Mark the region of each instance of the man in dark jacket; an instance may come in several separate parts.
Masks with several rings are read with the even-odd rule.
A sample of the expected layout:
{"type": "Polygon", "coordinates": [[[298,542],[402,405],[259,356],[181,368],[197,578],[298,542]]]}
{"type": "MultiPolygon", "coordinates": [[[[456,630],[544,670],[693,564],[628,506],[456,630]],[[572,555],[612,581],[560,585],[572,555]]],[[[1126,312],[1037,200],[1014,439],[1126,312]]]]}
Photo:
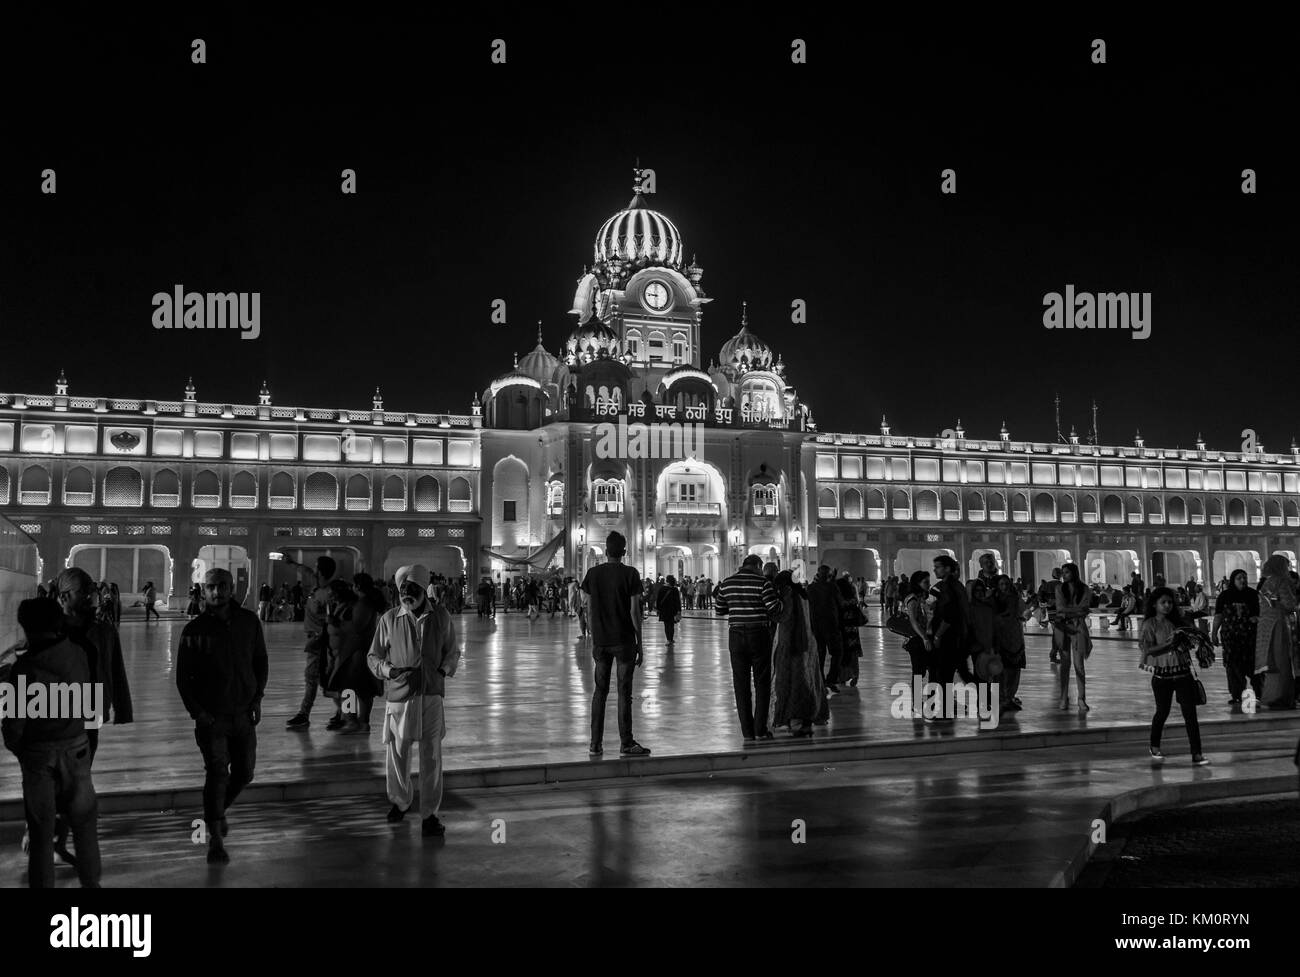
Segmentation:
{"type": "Polygon", "coordinates": [[[831,569],[828,565],[823,564],[818,567],[815,580],[807,588],[812,629],[817,642],[820,666],[823,670],[826,686],[829,691],[837,694],[842,662],[844,657],[841,623],[843,611],[843,600],[833,579],[831,569]],[[826,659],[830,659],[830,668],[826,670],[826,659]]]}
{"type": "MultiPolygon", "coordinates": [[[[57,580],[58,598],[65,615],[64,629],[72,642],[84,651],[89,669],[89,682],[103,685],[103,702],[111,712],[113,724],[133,723],[132,703],[118,631],[108,617],[97,613],[95,583],[83,569],[73,567],[62,571],[57,580]]],[[[92,762],[97,751],[99,730],[92,727],[86,730],[92,762]]],[[[108,722],[108,714],[99,717],[100,722],[108,722]]]]}
{"type": "Polygon", "coordinates": [[[256,727],[261,717],[262,701],[268,677],[268,659],[262,628],[256,614],[232,603],[233,578],[227,569],[209,569],[204,578],[205,611],[184,627],[176,660],[177,687],[186,709],[195,722],[195,738],[205,762],[204,809],[209,847],[207,859],[211,864],[230,861],[223,842],[228,830],[226,810],[253,778],[256,758],[256,727]]]}
{"type": "MultiPolygon", "coordinates": [[[[29,839],[29,887],[54,887],[54,853],[59,814],[70,827],[76,844],[76,866],[83,887],[99,887],[101,867],[97,833],[97,801],[91,775],[91,757],[84,718],[91,704],[81,695],[81,714],[41,718],[8,717],[1,724],[5,746],[17,756],[22,769],[23,792],[29,839]]],[[[28,690],[43,686],[52,692],[59,685],[79,686],[84,690],[91,686],[89,667],[84,652],[62,634],[63,612],[54,600],[38,598],[21,602],[17,618],[27,637],[27,651],[21,655],[0,685],[14,688],[0,690],[0,698],[16,703],[20,680],[28,690]]],[[[50,693],[49,703],[70,700],[50,693]]]]}

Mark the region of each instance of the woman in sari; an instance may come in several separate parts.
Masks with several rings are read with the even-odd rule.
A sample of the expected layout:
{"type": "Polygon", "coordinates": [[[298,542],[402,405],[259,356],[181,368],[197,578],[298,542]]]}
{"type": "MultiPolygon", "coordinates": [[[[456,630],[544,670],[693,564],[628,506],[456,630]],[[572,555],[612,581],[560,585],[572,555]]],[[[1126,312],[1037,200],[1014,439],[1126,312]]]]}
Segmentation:
{"type": "Polygon", "coordinates": [[[773,650],[770,719],[771,727],[789,726],[792,735],[796,737],[812,736],[814,722],[821,719],[822,708],[826,701],[825,690],[816,651],[817,646],[812,631],[806,594],[802,585],[794,583],[791,572],[787,569],[776,576],[775,587],[783,608],[775,621],[777,626],[773,650]]]}
{"type": "Polygon", "coordinates": [[[1092,593],[1082,581],[1076,564],[1068,562],[1061,567],[1060,584],[1056,592],[1057,627],[1063,632],[1061,661],[1059,667],[1060,689],[1060,709],[1069,710],[1069,686],[1071,667],[1075,671],[1078,690],[1078,710],[1086,713],[1090,708],[1086,700],[1086,686],[1085,663],[1092,650],[1088,624],[1092,593]]]}
{"type": "Polygon", "coordinates": [[[1293,666],[1293,642],[1289,620],[1297,605],[1296,594],[1289,577],[1289,562],[1286,557],[1275,554],[1266,561],[1263,568],[1264,578],[1259,587],[1259,617],[1255,653],[1255,674],[1264,676],[1262,703],[1274,709],[1291,709],[1295,707],[1296,687],[1293,666]]]}

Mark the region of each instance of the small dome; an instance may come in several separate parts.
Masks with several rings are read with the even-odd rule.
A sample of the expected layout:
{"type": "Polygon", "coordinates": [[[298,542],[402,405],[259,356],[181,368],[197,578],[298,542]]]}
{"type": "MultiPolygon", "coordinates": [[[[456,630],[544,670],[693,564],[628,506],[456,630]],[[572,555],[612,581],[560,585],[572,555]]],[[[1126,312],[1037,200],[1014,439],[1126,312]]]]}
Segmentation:
{"type": "Polygon", "coordinates": [[[523,374],[529,376],[544,384],[550,382],[559,364],[559,359],[545,349],[542,341],[541,328],[539,322],[537,346],[519,361],[518,371],[523,374]]]}
{"type": "Polygon", "coordinates": [[[564,347],[568,355],[579,357],[597,357],[603,352],[612,358],[620,354],[620,344],[617,334],[597,317],[593,316],[572,332],[564,347]]]}
{"type": "Polygon", "coordinates": [[[773,351],[765,342],[748,330],[747,323],[747,306],[742,302],[742,329],[724,344],[719,354],[721,368],[742,371],[748,370],[769,369],[773,361],[773,351]]]}

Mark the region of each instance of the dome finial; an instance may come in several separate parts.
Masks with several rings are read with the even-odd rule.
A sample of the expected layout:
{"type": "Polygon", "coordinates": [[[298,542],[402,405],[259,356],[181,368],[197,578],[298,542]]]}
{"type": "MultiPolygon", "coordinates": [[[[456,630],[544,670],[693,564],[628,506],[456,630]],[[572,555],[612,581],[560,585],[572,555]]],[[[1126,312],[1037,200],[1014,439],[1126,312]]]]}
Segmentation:
{"type": "Polygon", "coordinates": [[[542,320],[539,319],[537,324],[538,326],[537,335],[539,348],[543,344],[542,325],[542,320]]]}
{"type": "Polygon", "coordinates": [[[747,302],[744,300],[742,300],[742,328],[747,328],[747,302]]]}

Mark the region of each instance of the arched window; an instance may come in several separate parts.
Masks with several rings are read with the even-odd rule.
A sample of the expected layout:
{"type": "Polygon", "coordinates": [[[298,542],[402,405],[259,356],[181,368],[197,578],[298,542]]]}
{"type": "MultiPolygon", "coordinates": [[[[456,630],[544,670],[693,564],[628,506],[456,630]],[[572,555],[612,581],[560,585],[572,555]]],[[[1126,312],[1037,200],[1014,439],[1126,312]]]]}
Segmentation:
{"type": "Polygon", "coordinates": [[[820,517],[833,519],[838,517],[838,505],[834,491],[828,488],[823,488],[818,493],[818,512],[820,517]]]}
{"type": "Polygon", "coordinates": [[[439,509],[441,497],[441,485],[433,475],[426,475],[419,478],[416,483],[414,497],[414,509],[418,512],[435,512],[439,509]]]}
{"type": "Polygon", "coordinates": [[[4,466],[0,466],[0,504],[7,504],[9,500],[10,484],[10,479],[8,471],[4,466]]]}
{"type": "Polygon", "coordinates": [[[640,331],[635,329],[631,329],[626,332],[627,351],[631,354],[633,361],[640,361],[642,358],[642,337],[640,331]]]}
{"type": "Polygon", "coordinates": [[[1229,525],[1240,526],[1246,524],[1246,510],[1244,502],[1238,498],[1233,498],[1228,501],[1227,513],[1229,525]]]}
{"type": "Polygon", "coordinates": [[[1059,502],[1059,518],[1062,523],[1073,523],[1078,522],[1074,496],[1070,493],[1065,493],[1061,495],[1059,502]]]}
{"type": "Polygon", "coordinates": [[[473,508],[471,486],[469,480],[462,476],[457,476],[451,481],[449,489],[449,512],[471,512],[473,508]]]}
{"type": "Polygon", "coordinates": [[[67,472],[64,483],[64,504],[73,505],[89,505],[94,503],[94,487],[93,478],[89,470],[78,465],[67,472]]]}
{"type": "Polygon", "coordinates": [[[1186,525],[1188,521],[1187,507],[1184,499],[1179,496],[1173,496],[1168,501],[1167,512],[1168,524],[1173,525],[1186,525]]]}
{"type": "Polygon", "coordinates": [[[1147,500],[1146,509],[1146,517],[1148,522],[1154,525],[1159,525],[1164,523],[1164,515],[1162,501],[1156,497],[1152,497],[1147,500]]]}
{"type": "Polygon", "coordinates": [[[1084,523],[1090,523],[1094,524],[1098,522],[1098,505],[1096,496],[1090,495],[1085,495],[1081,501],[1081,521],[1084,523]]]}
{"type": "Polygon", "coordinates": [[[973,521],[984,521],[987,517],[984,495],[980,492],[971,490],[964,493],[965,506],[967,519],[973,521]]]}
{"type": "Polygon", "coordinates": [[[1221,499],[1217,498],[1210,498],[1208,506],[1208,514],[1210,525],[1223,525],[1225,521],[1223,503],[1221,499]]]}
{"type": "Polygon", "coordinates": [[[685,362],[687,355],[687,343],[686,338],[682,333],[677,333],[673,335],[672,346],[672,354],[674,362],[679,364],[685,362]]]}
{"type": "Polygon", "coordinates": [[[1286,525],[1290,527],[1300,526],[1300,508],[1294,500],[1287,500],[1284,504],[1284,517],[1286,521],[1286,525]]]}
{"type": "Polygon", "coordinates": [[[915,495],[915,517],[920,520],[934,521],[939,519],[939,501],[935,492],[928,490],[922,490],[915,495]]]}
{"type": "Polygon", "coordinates": [[[1033,522],[1048,523],[1056,521],[1056,509],[1055,500],[1050,493],[1042,492],[1035,495],[1033,506],[1033,522]]]}
{"type": "Polygon", "coordinates": [[[995,491],[988,494],[988,505],[989,519],[993,521],[1004,521],[1008,519],[1008,515],[1005,496],[1000,492],[995,491]]]}
{"type": "Polygon", "coordinates": [[[50,503],[51,485],[49,472],[45,468],[38,466],[31,466],[24,469],[20,477],[19,488],[19,503],[25,505],[45,505],[50,503]]]}
{"type": "Polygon", "coordinates": [[[868,490],[866,499],[867,515],[869,519],[884,519],[886,516],[885,496],[881,490],[872,488],[868,490]]]}
{"type": "Polygon", "coordinates": [[[844,493],[843,500],[843,517],[846,519],[861,519],[863,516],[863,502],[861,493],[855,488],[850,488],[844,493]]]}
{"type": "Polygon", "coordinates": [[[898,519],[911,519],[911,502],[906,492],[900,489],[893,491],[891,498],[891,509],[893,518],[898,519]]]}
{"type": "Polygon", "coordinates": [[[1113,494],[1109,494],[1104,497],[1102,504],[1102,518],[1105,523],[1122,523],[1124,520],[1123,503],[1119,497],[1113,494]]]}
{"type": "Polygon", "coordinates": [[[257,507],[258,499],[258,487],[254,476],[246,471],[240,471],[232,478],[230,489],[230,507],[234,509],[253,509],[257,507]]]}
{"type": "Polygon", "coordinates": [[[279,509],[286,510],[295,509],[297,505],[295,480],[290,473],[281,471],[274,474],[270,482],[269,501],[271,509],[279,509]]]}
{"type": "Polygon", "coordinates": [[[1201,525],[1205,524],[1205,514],[1202,500],[1194,497],[1188,501],[1188,509],[1190,521],[1192,525],[1201,525]]]}
{"type": "Polygon", "coordinates": [[[369,477],[359,474],[355,474],[347,480],[345,494],[345,510],[350,511],[369,511],[371,507],[371,483],[369,477]]]}
{"type": "Polygon", "coordinates": [[[623,512],[623,484],[621,480],[596,478],[592,482],[592,492],[597,514],[616,514],[623,512]]]}
{"type": "Polygon", "coordinates": [[[116,507],[139,507],[143,505],[143,478],[138,470],[123,465],[109,470],[105,477],[103,499],[104,505],[116,507]]]}
{"type": "Polygon", "coordinates": [[[1019,491],[1011,494],[1012,512],[1013,521],[1020,522],[1027,522],[1029,519],[1029,504],[1027,496],[1019,491]]]}
{"type": "Polygon", "coordinates": [[[339,506],[339,487],[337,479],[333,474],[326,472],[313,472],[305,479],[303,507],[308,510],[337,510],[339,506]]]}
{"type": "Polygon", "coordinates": [[[961,517],[960,499],[955,491],[944,491],[941,497],[941,504],[943,512],[943,518],[948,521],[959,521],[961,517]]]}
{"type": "Polygon", "coordinates": [[[221,502],[221,487],[219,478],[215,473],[209,470],[199,472],[195,475],[192,487],[192,503],[194,507],[203,508],[217,508],[221,502]]]}
{"type": "Polygon", "coordinates": [[[1270,499],[1266,504],[1266,512],[1269,525],[1276,526],[1284,525],[1281,507],[1277,500],[1270,499]]]}
{"type": "Polygon", "coordinates": [[[553,516],[563,515],[565,502],[564,482],[556,478],[547,483],[547,507],[548,515],[553,516]]]}
{"type": "Polygon", "coordinates": [[[151,481],[151,504],[155,507],[165,508],[178,507],[180,503],[180,485],[177,473],[169,469],[164,469],[155,473],[151,481]]]}
{"type": "Polygon", "coordinates": [[[402,477],[395,475],[389,475],[383,483],[383,496],[382,507],[385,512],[401,512],[406,510],[406,482],[402,477]]]}
{"type": "Polygon", "coordinates": [[[1265,523],[1263,507],[1260,500],[1252,498],[1249,502],[1248,507],[1250,525],[1255,526],[1261,526],[1265,523]]]}
{"type": "Polygon", "coordinates": [[[1128,521],[1131,524],[1141,524],[1143,521],[1143,508],[1141,500],[1136,496],[1130,496],[1127,509],[1128,521]]]}
{"type": "Polygon", "coordinates": [[[753,512],[755,516],[771,517],[777,515],[777,487],[772,484],[755,484],[752,489],[752,498],[753,512]]]}

